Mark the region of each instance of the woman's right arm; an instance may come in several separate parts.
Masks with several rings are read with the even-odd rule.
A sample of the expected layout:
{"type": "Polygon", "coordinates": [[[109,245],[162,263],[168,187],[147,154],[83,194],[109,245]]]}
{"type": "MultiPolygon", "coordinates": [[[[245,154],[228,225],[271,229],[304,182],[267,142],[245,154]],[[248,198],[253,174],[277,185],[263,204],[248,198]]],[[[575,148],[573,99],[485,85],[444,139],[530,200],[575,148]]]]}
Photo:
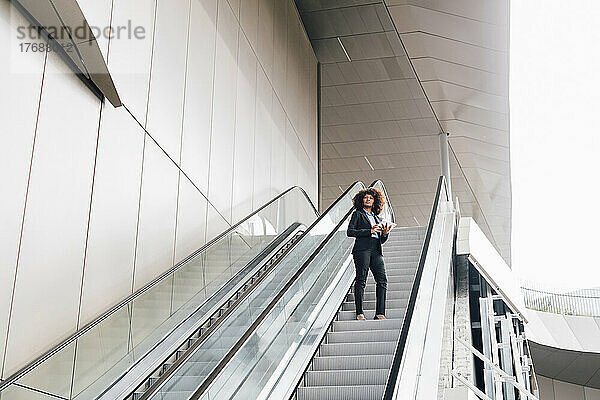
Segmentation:
{"type": "Polygon", "coordinates": [[[352,214],[347,230],[347,236],[352,237],[370,237],[372,233],[370,229],[357,229],[358,219],[358,214],[355,210],[352,214]]]}

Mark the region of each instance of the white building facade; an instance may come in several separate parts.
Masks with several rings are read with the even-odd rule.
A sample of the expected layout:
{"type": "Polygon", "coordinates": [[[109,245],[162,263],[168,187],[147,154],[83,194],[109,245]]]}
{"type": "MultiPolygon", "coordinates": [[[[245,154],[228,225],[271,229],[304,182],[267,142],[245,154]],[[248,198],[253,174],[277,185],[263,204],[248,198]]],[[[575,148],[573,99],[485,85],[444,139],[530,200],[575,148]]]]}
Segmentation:
{"type": "Polygon", "coordinates": [[[1,0],[0,44],[4,55],[0,68],[2,139],[0,160],[2,175],[0,275],[0,357],[3,379],[177,263],[191,252],[290,186],[301,185],[316,204],[317,198],[317,62],[296,9],[292,1],[160,0],[77,1],[90,27],[141,27],[145,33],[142,38],[107,38],[101,35],[97,41],[123,106],[115,107],[99,98],[55,52],[23,51],[20,43],[44,43],[43,39],[18,38],[19,28],[31,25],[13,1],[1,0]]]}

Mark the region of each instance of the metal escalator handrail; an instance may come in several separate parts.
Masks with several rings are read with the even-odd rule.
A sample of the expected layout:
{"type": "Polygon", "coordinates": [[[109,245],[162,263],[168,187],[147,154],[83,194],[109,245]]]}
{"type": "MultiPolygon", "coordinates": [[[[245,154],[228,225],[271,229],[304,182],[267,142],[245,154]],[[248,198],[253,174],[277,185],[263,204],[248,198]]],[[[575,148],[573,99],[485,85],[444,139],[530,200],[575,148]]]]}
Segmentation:
{"type": "MultiPolygon", "coordinates": [[[[352,206],[349,211],[344,215],[332,230],[313,252],[279,292],[248,329],[210,374],[200,387],[194,393],[189,400],[198,400],[209,387],[223,369],[235,354],[273,309],[288,290],[308,267],[335,234],[343,223],[347,220],[353,210],[352,206]]],[[[328,207],[327,211],[322,213],[319,219],[308,229],[304,232],[303,236],[307,234],[313,226],[315,226],[323,216],[327,215],[327,212],[356,185],[361,181],[356,181],[346,189],[342,195],[338,197],[338,200],[333,203],[328,207]]]]}
{"type": "Polygon", "coordinates": [[[444,177],[440,175],[438,182],[433,206],[428,225],[427,230],[419,260],[408,303],[400,334],[394,354],[383,398],[383,400],[392,400],[396,382],[398,378],[399,370],[407,340],[411,321],[416,304],[418,291],[425,264],[425,260],[427,255],[438,208],[442,186],[445,185],[444,177]]]}
{"type": "Polygon", "coordinates": [[[0,393],[9,386],[60,351],[132,301],[156,285],[186,264],[191,259],[211,246],[236,229],[242,224],[285,195],[295,189],[299,189],[306,199],[317,216],[321,216],[304,189],[299,186],[292,186],[272,199],[220,234],[206,243],[198,249],[159,276],[118,303],[101,315],[85,325],[60,343],[13,374],[0,382],[0,393]]]}
{"type": "Polygon", "coordinates": [[[391,222],[395,222],[395,216],[392,203],[388,194],[385,186],[381,180],[377,179],[371,183],[370,187],[375,187],[376,183],[380,183],[384,194],[386,199],[386,203],[389,207],[390,212],[391,216],[391,222]]]}

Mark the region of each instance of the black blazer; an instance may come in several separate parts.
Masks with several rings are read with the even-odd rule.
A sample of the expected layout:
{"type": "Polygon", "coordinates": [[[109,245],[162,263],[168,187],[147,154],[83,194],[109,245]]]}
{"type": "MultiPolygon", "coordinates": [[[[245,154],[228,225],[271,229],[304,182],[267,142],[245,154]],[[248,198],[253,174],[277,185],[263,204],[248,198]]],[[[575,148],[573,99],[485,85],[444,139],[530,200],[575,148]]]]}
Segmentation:
{"type": "MultiPolygon", "coordinates": [[[[352,253],[360,251],[369,250],[371,247],[371,224],[364,210],[362,209],[353,211],[347,230],[347,236],[356,238],[352,251],[352,253]]],[[[388,239],[388,235],[384,235],[380,233],[378,246],[377,247],[378,251],[382,256],[382,250],[381,245],[388,239]]],[[[375,219],[376,223],[382,222],[378,215],[375,215],[375,219]]]]}

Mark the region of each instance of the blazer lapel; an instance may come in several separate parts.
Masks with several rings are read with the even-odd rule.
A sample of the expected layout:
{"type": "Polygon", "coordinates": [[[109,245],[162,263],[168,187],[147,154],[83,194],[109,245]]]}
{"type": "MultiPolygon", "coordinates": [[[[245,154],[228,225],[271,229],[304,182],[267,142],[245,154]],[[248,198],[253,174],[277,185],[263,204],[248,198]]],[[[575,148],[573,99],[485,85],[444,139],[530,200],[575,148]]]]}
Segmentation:
{"type": "MultiPolygon", "coordinates": [[[[370,222],[369,219],[365,210],[363,208],[362,216],[363,214],[364,218],[369,224],[370,226],[370,222]]],[[[374,214],[374,217],[376,224],[381,222],[381,218],[378,215],[374,214]]]]}
{"type": "Polygon", "coordinates": [[[364,220],[366,220],[370,227],[370,222],[367,214],[365,210],[363,208],[362,213],[364,220]]]}

